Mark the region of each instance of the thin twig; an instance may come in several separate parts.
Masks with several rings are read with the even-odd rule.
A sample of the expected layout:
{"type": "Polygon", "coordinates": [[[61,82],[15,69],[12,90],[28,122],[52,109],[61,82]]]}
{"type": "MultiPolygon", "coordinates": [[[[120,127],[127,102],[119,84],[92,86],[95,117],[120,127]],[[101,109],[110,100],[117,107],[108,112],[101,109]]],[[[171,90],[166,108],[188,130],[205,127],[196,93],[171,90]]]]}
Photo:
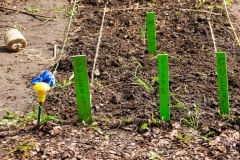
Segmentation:
{"type": "Polygon", "coordinates": [[[138,5],[134,8],[135,7],[129,8],[115,9],[111,9],[107,8],[106,12],[119,11],[128,11],[131,10],[129,11],[134,10],[153,10],[153,8],[146,7],[144,8],[138,8],[138,5]]]}
{"type": "Polygon", "coordinates": [[[75,0],[74,3],[73,7],[72,8],[71,14],[70,16],[68,25],[66,31],[64,40],[62,48],[60,51],[58,60],[57,61],[55,69],[54,68],[54,73],[58,72],[57,71],[58,66],[59,68],[59,63],[62,57],[62,55],[64,51],[67,41],[68,36],[72,21],[74,14],[74,10],[75,12],[77,0],[75,0]]]}
{"type": "Polygon", "coordinates": [[[57,46],[58,45],[54,44],[53,55],[54,60],[55,59],[57,54],[57,46]]]}
{"type": "Polygon", "coordinates": [[[210,20],[208,20],[208,22],[211,34],[212,39],[213,41],[215,54],[217,51],[217,46],[216,48],[215,38],[211,24],[210,20]]]}
{"type": "Polygon", "coordinates": [[[81,26],[79,27],[75,30],[72,32],[74,33],[81,29],[83,27],[81,26]]]}
{"type": "MultiPolygon", "coordinates": [[[[210,13],[210,12],[205,10],[201,10],[187,9],[181,9],[179,10],[186,11],[199,12],[210,13]]],[[[211,14],[216,15],[223,15],[221,13],[217,13],[211,12],[211,14]]]]}
{"type": "Polygon", "coordinates": [[[224,0],[224,2],[223,2],[225,7],[226,13],[229,21],[234,34],[236,40],[238,44],[236,45],[240,46],[240,42],[235,30],[235,29],[231,20],[230,16],[228,12],[226,1],[224,0]]]}
{"type": "Polygon", "coordinates": [[[96,51],[94,59],[93,67],[92,71],[91,80],[91,85],[90,86],[92,87],[94,76],[94,72],[95,68],[98,55],[100,43],[101,40],[103,27],[104,21],[106,10],[107,9],[105,4],[104,12],[103,13],[102,22],[99,35],[98,40],[96,51]]]}
{"type": "Polygon", "coordinates": [[[50,17],[43,15],[35,14],[20,10],[8,8],[3,6],[0,6],[0,8],[9,10],[17,12],[21,12],[21,13],[36,17],[36,16],[45,18],[52,19],[52,17],[50,17]]]}
{"type": "Polygon", "coordinates": [[[208,22],[211,34],[212,39],[213,41],[215,54],[217,51],[217,49],[215,39],[214,33],[212,27],[210,20],[211,18],[213,7],[209,13],[208,22]]]}

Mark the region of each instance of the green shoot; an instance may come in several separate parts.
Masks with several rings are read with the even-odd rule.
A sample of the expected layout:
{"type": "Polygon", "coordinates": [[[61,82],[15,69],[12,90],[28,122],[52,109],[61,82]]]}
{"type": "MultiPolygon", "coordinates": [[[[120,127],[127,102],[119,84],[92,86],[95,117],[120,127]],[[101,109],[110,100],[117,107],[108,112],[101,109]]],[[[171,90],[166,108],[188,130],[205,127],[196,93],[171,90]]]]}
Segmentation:
{"type": "Polygon", "coordinates": [[[215,132],[213,131],[211,131],[205,134],[206,135],[201,135],[194,133],[193,134],[199,137],[206,142],[209,142],[209,137],[215,135],[215,132]]]}
{"type": "Polygon", "coordinates": [[[161,158],[162,157],[158,154],[152,151],[150,151],[147,155],[150,160],[160,160],[161,158]]]}
{"type": "Polygon", "coordinates": [[[19,120],[20,119],[18,115],[6,110],[5,109],[6,115],[2,118],[5,119],[10,119],[10,120],[14,119],[19,120]]]}
{"type": "Polygon", "coordinates": [[[54,8],[50,9],[56,12],[67,12],[68,13],[70,9],[64,6],[60,3],[58,3],[56,8],[54,8]]]}
{"type": "Polygon", "coordinates": [[[59,121],[58,117],[50,115],[45,114],[41,116],[41,122],[42,124],[46,123],[46,122],[51,120],[55,121],[59,121]]]}
{"type": "Polygon", "coordinates": [[[240,115],[239,117],[233,116],[235,115],[221,114],[219,112],[219,114],[221,118],[224,122],[231,122],[236,120],[236,119],[240,118],[240,115]]]}
{"type": "Polygon", "coordinates": [[[220,5],[216,5],[217,10],[218,9],[222,9],[223,7],[220,5]]]}
{"type": "Polygon", "coordinates": [[[224,0],[224,3],[226,3],[226,5],[231,5],[233,2],[233,0],[224,0]]]}
{"type": "Polygon", "coordinates": [[[215,133],[214,131],[211,131],[206,134],[200,137],[206,142],[209,142],[209,138],[207,138],[211,136],[216,134],[215,133]]]}
{"type": "Polygon", "coordinates": [[[6,110],[5,111],[6,115],[2,118],[0,122],[0,126],[9,126],[14,125],[20,121],[21,121],[21,119],[18,115],[6,110]]]}
{"type": "Polygon", "coordinates": [[[206,0],[199,0],[198,5],[197,3],[195,7],[197,8],[195,9],[200,9],[203,4],[204,4],[206,0]]]}
{"type": "Polygon", "coordinates": [[[95,79],[94,78],[93,83],[97,85],[98,87],[99,88],[103,86],[100,82],[95,79]]]}
{"type": "Polygon", "coordinates": [[[186,143],[190,143],[192,138],[192,137],[186,134],[177,132],[176,136],[177,136],[178,139],[184,141],[186,143]]]}
{"type": "Polygon", "coordinates": [[[154,114],[154,112],[152,110],[151,123],[152,123],[158,126],[160,125],[162,121],[157,119],[155,119],[154,114]]]}
{"type": "Polygon", "coordinates": [[[121,120],[119,125],[118,126],[116,130],[118,130],[119,129],[121,125],[127,124],[131,122],[131,120],[127,119],[125,120],[121,120]]]}
{"type": "Polygon", "coordinates": [[[207,79],[207,78],[206,74],[201,72],[197,72],[197,74],[201,76],[205,79],[207,79]]]}
{"type": "Polygon", "coordinates": [[[106,117],[105,116],[101,118],[101,120],[107,123],[110,123],[112,121],[110,120],[106,117]]]}
{"type": "Polygon", "coordinates": [[[195,111],[193,114],[192,111],[188,111],[187,115],[183,118],[179,121],[182,122],[183,122],[189,126],[195,128],[193,129],[197,129],[199,128],[200,114],[200,109],[198,105],[194,104],[195,110],[195,111]]]}
{"type": "Polygon", "coordinates": [[[22,7],[27,11],[33,13],[42,14],[43,13],[41,9],[28,7],[26,6],[22,7]]]}
{"type": "Polygon", "coordinates": [[[14,27],[13,28],[19,31],[21,30],[21,26],[19,25],[14,25],[14,27]]]}
{"type": "MultiPolygon", "coordinates": [[[[102,135],[104,135],[104,134],[100,128],[96,126],[99,124],[95,121],[96,122],[94,122],[88,127],[90,128],[102,135]]],[[[85,126],[86,122],[85,121],[82,122],[85,126]]]]}
{"type": "MultiPolygon", "coordinates": [[[[26,126],[27,123],[36,120],[38,112],[34,107],[31,112],[29,112],[26,116],[22,117],[9,111],[5,111],[6,113],[6,115],[0,121],[0,126],[10,126],[12,125],[18,128],[21,127],[26,126]]],[[[58,117],[45,114],[42,116],[41,123],[43,124],[50,120],[52,120],[59,121],[58,117]]]]}
{"type": "MultiPolygon", "coordinates": [[[[212,5],[206,7],[210,10],[211,10],[215,7],[214,6],[210,6],[212,5]]],[[[204,46],[204,45],[203,44],[203,46],[204,46]]],[[[204,50],[204,49],[203,48],[203,50],[204,50]]]]}
{"type": "Polygon", "coordinates": [[[127,119],[126,120],[122,120],[121,119],[120,124],[123,125],[131,122],[131,120],[127,119]]]}
{"type": "Polygon", "coordinates": [[[174,56],[172,56],[166,52],[162,52],[160,53],[159,53],[156,55],[149,58],[149,60],[154,60],[158,58],[158,54],[167,54],[168,56],[169,57],[175,60],[179,60],[180,59],[174,56]]]}
{"type": "Polygon", "coordinates": [[[179,74],[171,74],[168,76],[173,77],[183,77],[183,75],[179,74]]]}
{"type": "MultiPolygon", "coordinates": [[[[124,67],[128,66],[132,64],[137,64],[137,66],[135,70],[134,74],[132,74],[137,80],[137,82],[130,83],[132,84],[141,86],[145,87],[148,91],[154,92],[154,88],[150,85],[146,83],[146,82],[136,75],[137,74],[137,70],[139,66],[141,68],[142,67],[141,63],[137,62],[139,61],[135,61],[131,63],[129,63],[129,64],[124,66],[124,67]]],[[[135,60],[135,57],[134,58],[135,60]]]]}
{"type": "Polygon", "coordinates": [[[202,45],[202,50],[204,51],[208,51],[208,48],[205,47],[205,45],[202,45]]]}
{"type": "Polygon", "coordinates": [[[17,153],[21,155],[22,159],[26,159],[30,156],[30,152],[29,152],[35,145],[35,143],[30,141],[28,138],[26,139],[21,143],[20,143],[16,146],[8,148],[5,148],[3,149],[9,151],[9,153],[17,153]]]}
{"type": "MultiPolygon", "coordinates": [[[[138,61],[137,60],[134,56],[132,56],[135,61],[127,64],[122,67],[123,68],[127,67],[131,65],[137,65],[136,69],[137,71],[138,67],[142,68],[142,66],[140,62],[138,61]]],[[[135,70],[135,72],[136,72],[136,71],[135,70]]]]}
{"type": "Polygon", "coordinates": [[[151,77],[151,83],[154,84],[154,83],[159,81],[158,76],[154,77],[151,77]]]}
{"type": "Polygon", "coordinates": [[[149,130],[148,125],[148,123],[143,123],[140,128],[140,129],[144,131],[149,130]]]}
{"type": "Polygon", "coordinates": [[[103,135],[105,136],[116,135],[116,132],[107,132],[103,135]]]}
{"type": "Polygon", "coordinates": [[[177,102],[176,104],[171,106],[171,108],[184,109],[186,109],[186,107],[180,100],[175,97],[175,95],[171,95],[173,99],[177,102]]]}
{"type": "Polygon", "coordinates": [[[23,119],[24,122],[29,122],[37,119],[38,111],[37,109],[33,108],[31,112],[26,115],[23,119]]]}
{"type": "Polygon", "coordinates": [[[74,74],[72,74],[69,78],[68,80],[63,79],[62,82],[62,84],[57,82],[56,81],[56,85],[53,87],[60,87],[66,94],[65,88],[75,82],[73,82],[74,74]]]}
{"type": "Polygon", "coordinates": [[[143,80],[137,76],[133,74],[132,74],[137,80],[138,81],[130,84],[132,84],[142,86],[146,89],[151,92],[154,92],[155,91],[153,87],[145,82],[143,81],[145,80],[143,80]]]}

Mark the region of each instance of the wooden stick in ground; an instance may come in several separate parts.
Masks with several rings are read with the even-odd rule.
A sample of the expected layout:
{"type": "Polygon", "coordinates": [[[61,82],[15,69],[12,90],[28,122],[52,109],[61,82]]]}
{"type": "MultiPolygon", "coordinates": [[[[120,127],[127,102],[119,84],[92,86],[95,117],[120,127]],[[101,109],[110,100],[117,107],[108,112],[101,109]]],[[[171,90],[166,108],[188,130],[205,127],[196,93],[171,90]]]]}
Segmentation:
{"type": "Polygon", "coordinates": [[[20,10],[8,8],[3,6],[0,6],[0,8],[13,11],[18,12],[29,15],[35,17],[39,17],[51,19],[53,17],[44,16],[46,15],[42,15],[36,14],[38,15],[35,14],[20,10]]]}
{"type": "Polygon", "coordinates": [[[214,33],[212,27],[210,20],[211,19],[212,11],[214,9],[211,9],[210,13],[209,11],[209,17],[207,18],[210,30],[212,39],[213,40],[214,50],[216,54],[217,51],[217,47],[216,46],[214,33]]]}
{"type": "Polygon", "coordinates": [[[221,13],[217,13],[211,12],[205,10],[201,10],[187,9],[179,9],[182,11],[186,11],[197,12],[210,13],[214,15],[223,15],[221,13]]]}
{"type": "Polygon", "coordinates": [[[208,22],[211,34],[212,39],[213,41],[215,54],[217,51],[217,46],[216,48],[215,38],[212,27],[210,20],[208,20],[208,22]]]}
{"type": "Polygon", "coordinates": [[[102,35],[102,33],[104,21],[106,10],[107,9],[105,4],[104,12],[103,13],[102,22],[99,35],[98,40],[96,51],[94,60],[92,72],[91,77],[91,85],[90,85],[92,88],[92,85],[94,77],[94,73],[97,59],[98,55],[99,48],[102,35]]]}

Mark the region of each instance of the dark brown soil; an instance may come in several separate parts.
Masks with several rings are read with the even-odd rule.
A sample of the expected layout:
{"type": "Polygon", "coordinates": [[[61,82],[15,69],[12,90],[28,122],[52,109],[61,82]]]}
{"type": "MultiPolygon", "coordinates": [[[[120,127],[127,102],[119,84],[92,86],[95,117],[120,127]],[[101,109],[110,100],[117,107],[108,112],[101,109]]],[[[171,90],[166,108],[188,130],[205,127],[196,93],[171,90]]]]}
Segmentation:
{"type": "MultiPolygon", "coordinates": [[[[104,20],[103,29],[94,74],[93,85],[91,89],[92,97],[92,109],[93,121],[97,122],[96,126],[88,126],[77,121],[75,90],[73,83],[63,88],[55,87],[48,93],[47,100],[44,104],[43,112],[61,117],[62,125],[50,122],[35,128],[35,124],[31,124],[15,133],[10,129],[1,133],[8,133],[14,137],[1,134],[3,138],[0,147],[7,148],[18,145],[28,138],[34,145],[26,156],[18,150],[12,153],[2,151],[2,158],[19,158],[25,157],[32,159],[154,159],[154,156],[150,156],[151,151],[158,154],[161,159],[240,159],[240,137],[239,133],[240,119],[240,111],[239,107],[240,101],[240,85],[238,73],[240,72],[239,57],[239,49],[221,0],[207,1],[197,9],[198,2],[188,0],[178,1],[132,1],[118,0],[120,1],[109,1],[106,6],[108,8],[104,20]],[[217,50],[227,52],[227,57],[229,88],[231,115],[224,118],[219,114],[218,94],[214,44],[208,20],[212,26],[217,50]],[[171,120],[166,122],[159,120],[159,100],[158,81],[154,78],[158,76],[157,59],[152,57],[162,53],[169,54],[170,89],[171,97],[170,101],[171,113],[171,120]],[[157,54],[151,54],[147,53],[147,42],[142,41],[141,30],[148,11],[154,11],[156,16],[157,36],[157,54]],[[151,92],[143,86],[134,84],[138,80],[132,75],[135,74],[155,89],[151,92]],[[196,106],[199,106],[200,118],[196,118],[196,106]],[[149,124],[145,130],[141,126],[145,123],[149,124]],[[214,6],[210,17],[209,6],[214,6]],[[184,118],[193,123],[189,125],[184,118]],[[194,119],[190,120],[189,113],[194,119]]],[[[96,57],[96,51],[105,4],[103,0],[84,0],[78,3],[78,12],[73,21],[66,49],[58,67],[56,77],[59,84],[67,80],[73,74],[72,61],[72,56],[81,55],[86,55],[90,83],[93,70],[93,64],[96,57]]],[[[237,34],[240,31],[236,27],[237,34]]]]}

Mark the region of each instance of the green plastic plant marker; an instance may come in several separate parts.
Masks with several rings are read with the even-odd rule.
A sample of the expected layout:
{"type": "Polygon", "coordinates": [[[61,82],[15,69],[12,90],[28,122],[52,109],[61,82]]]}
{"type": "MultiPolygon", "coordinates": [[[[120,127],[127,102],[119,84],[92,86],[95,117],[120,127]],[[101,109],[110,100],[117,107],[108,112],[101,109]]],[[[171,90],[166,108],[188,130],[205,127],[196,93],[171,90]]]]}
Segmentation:
{"type": "Polygon", "coordinates": [[[153,12],[147,12],[146,14],[147,22],[147,26],[148,42],[148,52],[151,53],[156,53],[157,48],[156,43],[156,30],[155,17],[155,13],[153,12]]]}
{"type": "Polygon", "coordinates": [[[86,60],[86,56],[85,55],[81,55],[79,56],[73,57],[73,61],[74,77],[74,82],[75,86],[77,103],[78,115],[78,119],[81,121],[83,121],[89,124],[92,123],[91,104],[90,99],[90,95],[88,79],[87,66],[86,60]]]}
{"type": "Polygon", "coordinates": [[[218,86],[219,99],[220,107],[220,114],[230,114],[229,101],[228,84],[227,68],[226,57],[226,53],[224,52],[217,52],[216,55],[217,70],[218,86]]]}
{"type": "Polygon", "coordinates": [[[166,54],[159,54],[158,57],[158,72],[159,84],[159,88],[160,106],[160,119],[165,120],[165,121],[170,120],[170,115],[169,98],[169,72],[168,59],[168,55],[166,54]]]}

